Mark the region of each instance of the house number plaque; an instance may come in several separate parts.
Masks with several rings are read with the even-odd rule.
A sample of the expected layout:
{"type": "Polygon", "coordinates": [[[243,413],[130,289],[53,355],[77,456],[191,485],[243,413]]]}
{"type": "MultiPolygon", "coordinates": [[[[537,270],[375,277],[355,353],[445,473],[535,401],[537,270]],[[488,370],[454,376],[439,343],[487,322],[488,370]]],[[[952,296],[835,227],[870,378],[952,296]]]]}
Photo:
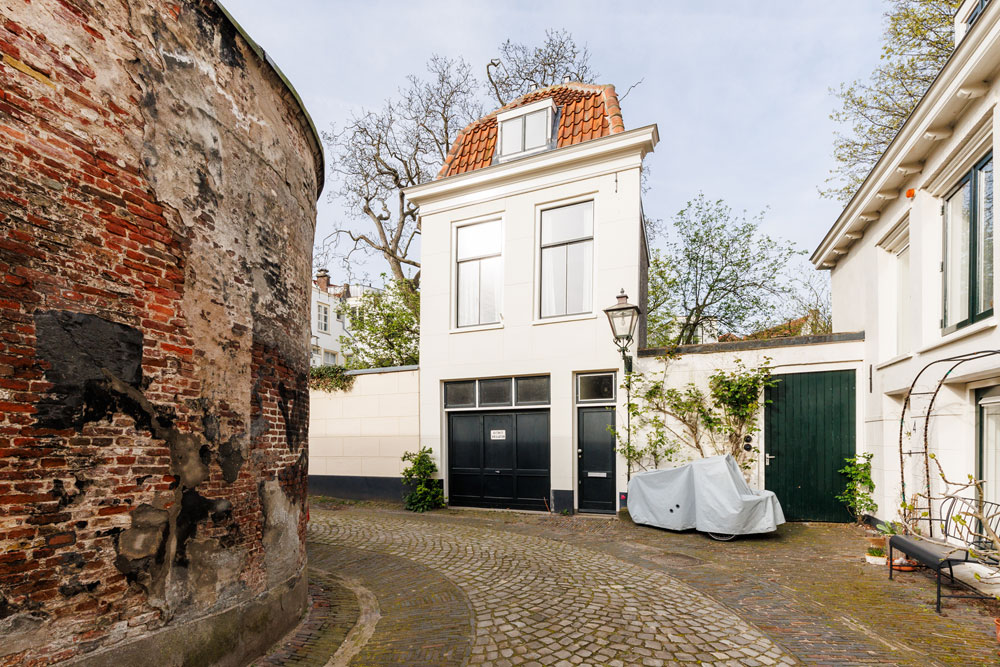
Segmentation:
{"type": "Polygon", "coordinates": [[[490,434],[491,440],[506,440],[506,430],[499,429],[497,430],[491,430],[490,434]]]}

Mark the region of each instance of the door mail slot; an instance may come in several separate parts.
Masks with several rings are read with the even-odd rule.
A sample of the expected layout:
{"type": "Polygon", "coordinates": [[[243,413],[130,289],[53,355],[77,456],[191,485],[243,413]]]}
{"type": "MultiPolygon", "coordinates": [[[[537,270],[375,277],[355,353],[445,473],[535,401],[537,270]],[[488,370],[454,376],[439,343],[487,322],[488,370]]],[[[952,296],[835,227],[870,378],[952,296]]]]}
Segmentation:
{"type": "Polygon", "coordinates": [[[608,474],[607,472],[588,472],[587,475],[588,477],[607,478],[608,474]]]}

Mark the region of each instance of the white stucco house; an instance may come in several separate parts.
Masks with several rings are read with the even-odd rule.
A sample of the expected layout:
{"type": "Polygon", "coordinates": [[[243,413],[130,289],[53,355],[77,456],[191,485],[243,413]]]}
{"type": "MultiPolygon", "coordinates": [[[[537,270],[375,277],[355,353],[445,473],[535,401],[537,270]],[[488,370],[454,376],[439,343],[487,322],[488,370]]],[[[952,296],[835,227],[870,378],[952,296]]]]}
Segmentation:
{"type": "Polygon", "coordinates": [[[377,288],[360,284],[332,285],[327,269],[320,269],[311,283],[311,347],[310,366],[331,365],[344,365],[346,360],[342,351],[341,337],[349,335],[348,319],[345,315],[345,309],[356,305],[362,295],[377,288]]]}
{"type": "Polygon", "coordinates": [[[1000,355],[1000,335],[994,303],[997,256],[994,250],[994,168],[1000,92],[1000,3],[967,0],[956,13],[956,51],[811,257],[815,267],[831,271],[835,331],[863,330],[862,410],[864,429],[858,450],[873,453],[880,517],[895,518],[902,500],[916,493],[939,493],[945,490],[933,463],[928,467],[925,452],[935,453],[950,479],[964,482],[969,474],[985,480],[985,499],[1000,501],[1000,355]],[[906,395],[910,404],[901,422],[906,395]]]}
{"type": "Polygon", "coordinates": [[[451,505],[529,509],[615,511],[617,479],[624,473],[615,465],[614,440],[606,428],[615,424],[621,368],[603,308],[612,305],[622,289],[636,301],[644,300],[648,255],[642,219],[640,183],[643,158],[659,141],[655,125],[626,130],[614,86],[563,83],[532,92],[471,124],[457,137],[437,180],[408,189],[405,196],[420,207],[422,223],[422,293],[420,363],[420,444],[432,448],[444,474],[445,491],[451,505]]]}

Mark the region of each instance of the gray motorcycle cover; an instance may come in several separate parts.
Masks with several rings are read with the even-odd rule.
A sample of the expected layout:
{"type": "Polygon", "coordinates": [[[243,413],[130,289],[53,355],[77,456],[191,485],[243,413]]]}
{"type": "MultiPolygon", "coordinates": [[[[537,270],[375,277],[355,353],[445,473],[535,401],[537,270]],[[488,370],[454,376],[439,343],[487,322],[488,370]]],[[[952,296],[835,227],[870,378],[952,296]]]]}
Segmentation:
{"type": "Polygon", "coordinates": [[[767,490],[755,491],[749,487],[731,454],[700,459],[673,469],[647,471],[634,474],[628,485],[627,508],[634,523],[675,530],[695,529],[699,531],[724,534],[746,534],[770,532],[785,521],[779,502],[773,492],[767,490]]]}

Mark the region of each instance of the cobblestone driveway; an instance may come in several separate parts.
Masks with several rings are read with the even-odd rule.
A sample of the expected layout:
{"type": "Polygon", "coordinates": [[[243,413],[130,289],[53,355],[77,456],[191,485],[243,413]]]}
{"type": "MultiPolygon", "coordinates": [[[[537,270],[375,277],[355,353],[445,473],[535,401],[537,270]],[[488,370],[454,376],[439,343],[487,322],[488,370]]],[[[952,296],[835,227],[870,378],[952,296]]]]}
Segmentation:
{"type": "Polygon", "coordinates": [[[890,583],[881,571],[858,563],[865,543],[850,526],[788,524],[774,536],[719,544],[697,533],[678,534],[633,525],[626,520],[491,512],[443,511],[421,516],[389,508],[359,506],[325,510],[313,505],[310,529],[310,565],[314,582],[329,581],[336,594],[338,580],[371,591],[380,615],[360,647],[342,639],[361,625],[342,604],[337,618],[322,620],[315,607],[309,623],[262,664],[371,665],[512,665],[809,664],[874,665],[996,664],[996,642],[990,635],[991,620],[978,605],[953,600],[942,617],[933,613],[933,583],[918,573],[890,583]],[[344,643],[331,661],[332,645],[344,643]]]}

